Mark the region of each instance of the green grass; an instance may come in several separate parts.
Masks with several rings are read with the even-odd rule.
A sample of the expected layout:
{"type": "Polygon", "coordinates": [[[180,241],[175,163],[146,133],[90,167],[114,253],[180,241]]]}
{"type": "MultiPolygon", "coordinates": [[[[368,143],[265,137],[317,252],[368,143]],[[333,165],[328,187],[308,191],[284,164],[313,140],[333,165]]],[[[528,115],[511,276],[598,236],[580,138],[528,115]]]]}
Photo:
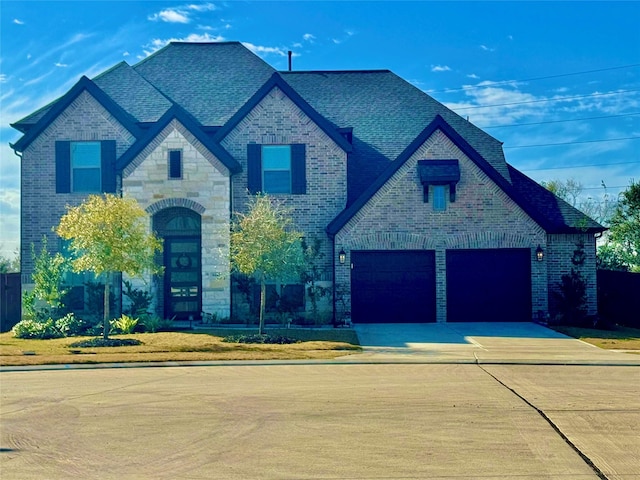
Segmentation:
{"type": "MultiPolygon", "coordinates": [[[[222,337],[231,334],[235,330],[221,329],[207,331],[167,332],[124,335],[113,335],[112,338],[138,339],[142,344],[138,345],[115,347],[75,347],[71,344],[93,337],[73,337],[45,340],[14,338],[10,332],[0,334],[0,366],[55,364],[189,361],[235,360],[251,360],[328,359],[360,352],[355,332],[345,329],[308,330],[298,329],[283,330],[269,329],[268,333],[289,336],[302,341],[298,343],[281,345],[261,344],[243,344],[222,342],[222,337]]],[[[251,330],[237,330],[246,334],[251,330]]]]}
{"type": "Polygon", "coordinates": [[[637,350],[640,355],[640,329],[634,328],[617,326],[614,330],[603,330],[597,329],[562,326],[552,326],[553,329],[564,334],[581,340],[604,349],[629,350],[637,350]]]}

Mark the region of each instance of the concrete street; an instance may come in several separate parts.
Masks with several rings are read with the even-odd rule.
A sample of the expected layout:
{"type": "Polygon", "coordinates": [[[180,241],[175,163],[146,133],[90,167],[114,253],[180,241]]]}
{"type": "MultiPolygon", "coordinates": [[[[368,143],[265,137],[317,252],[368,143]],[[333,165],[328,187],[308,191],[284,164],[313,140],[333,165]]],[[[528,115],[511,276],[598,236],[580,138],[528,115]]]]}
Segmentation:
{"type": "Polygon", "coordinates": [[[503,337],[475,334],[472,327],[458,325],[438,336],[433,333],[411,345],[391,339],[389,332],[370,336],[364,355],[327,362],[267,362],[263,364],[213,364],[197,366],[110,368],[3,369],[0,375],[0,479],[147,479],[501,479],[640,479],[640,368],[634,364],[638,356],[606,352],[535,326],[502,326],[503,337]],[[553,364],[534,364],[546,351],[553,364]],[[554,354],[560,340],[565,351],[554,354]]]}

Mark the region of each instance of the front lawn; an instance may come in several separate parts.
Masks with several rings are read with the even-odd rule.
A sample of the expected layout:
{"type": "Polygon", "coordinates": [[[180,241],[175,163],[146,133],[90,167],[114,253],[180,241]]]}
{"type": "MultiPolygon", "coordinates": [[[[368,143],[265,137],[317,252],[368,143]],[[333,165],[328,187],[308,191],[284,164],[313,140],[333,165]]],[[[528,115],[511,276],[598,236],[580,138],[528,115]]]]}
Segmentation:
{"type": "Polygon", "coordinates": [[[285,344],[251,344],[227,343],[222,341],[222,336],[232,334],[232,331],[201,332],[197,331],[149,333],[126,335],[113,335],[112,338],[140,339],[142,345],[117,347],[92,347],[82,348],[72,347],[71,344],[93,337],[70,337],[46,340],[24,339],[14,338],[11,332],[0,333],[0,366],[87,363],[106,363],[231,360],[255,360],[328,359],[360,352],[357,337],[352,330],[304,330],[290,329],[290,330],[267,331],[300,339],[301,343],[285,344]]]}
{"type": "Polygon", "coordinates": [[[640,329],[618,326],[613,330],[605,330],[563,326],[552,326],[551,328],[561,333],[581,340],[604,349],[627,350],[637,350],[637,352],[631,352],[640,354],[640,329]]]}

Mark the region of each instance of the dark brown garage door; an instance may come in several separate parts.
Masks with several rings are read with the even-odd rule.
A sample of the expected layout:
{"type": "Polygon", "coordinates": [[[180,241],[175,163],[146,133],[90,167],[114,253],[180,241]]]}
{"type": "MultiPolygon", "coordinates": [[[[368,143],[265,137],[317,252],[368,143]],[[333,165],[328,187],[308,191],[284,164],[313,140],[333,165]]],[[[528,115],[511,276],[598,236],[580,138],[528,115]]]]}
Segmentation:
{"type": "Polygon", "coordinates": [[[447,279],[447,322],[520,322],[531,321],[531,251],[527,249],[488,249],[484,250],[447,250],[446,255],[447,279]]]}
{"type": "Polygon", "coordinates": [[[412,323],[435,322],[435,253],[431,251],[354,251],[351,253],[352,321],[358,323],[412,323]]]}

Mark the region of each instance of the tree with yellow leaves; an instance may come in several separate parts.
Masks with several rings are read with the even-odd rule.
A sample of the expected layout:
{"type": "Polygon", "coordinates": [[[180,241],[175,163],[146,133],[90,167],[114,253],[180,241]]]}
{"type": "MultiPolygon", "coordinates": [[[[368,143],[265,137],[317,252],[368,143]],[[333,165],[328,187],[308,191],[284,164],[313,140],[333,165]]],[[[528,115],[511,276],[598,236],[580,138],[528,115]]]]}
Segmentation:
{"type": "Polygon", "coordinates": [[[75,207],[67,207],[67,212],[61,219],[55,232],[62,238],[70,241],[71,265],[75,272],[92,271],[96,276],[105,275],[103,338],[107,340],[109,329],[109,289],[114,273],[124,273],[133,277],[140,277],[146,272],[157,272],[159,268],[154,261],[155,253],[162,251],[162,243],[153,233],[148,232],[148,215],[134,199],[120,197],[111,194],[91,195],[80,205],[75,207]]]}

